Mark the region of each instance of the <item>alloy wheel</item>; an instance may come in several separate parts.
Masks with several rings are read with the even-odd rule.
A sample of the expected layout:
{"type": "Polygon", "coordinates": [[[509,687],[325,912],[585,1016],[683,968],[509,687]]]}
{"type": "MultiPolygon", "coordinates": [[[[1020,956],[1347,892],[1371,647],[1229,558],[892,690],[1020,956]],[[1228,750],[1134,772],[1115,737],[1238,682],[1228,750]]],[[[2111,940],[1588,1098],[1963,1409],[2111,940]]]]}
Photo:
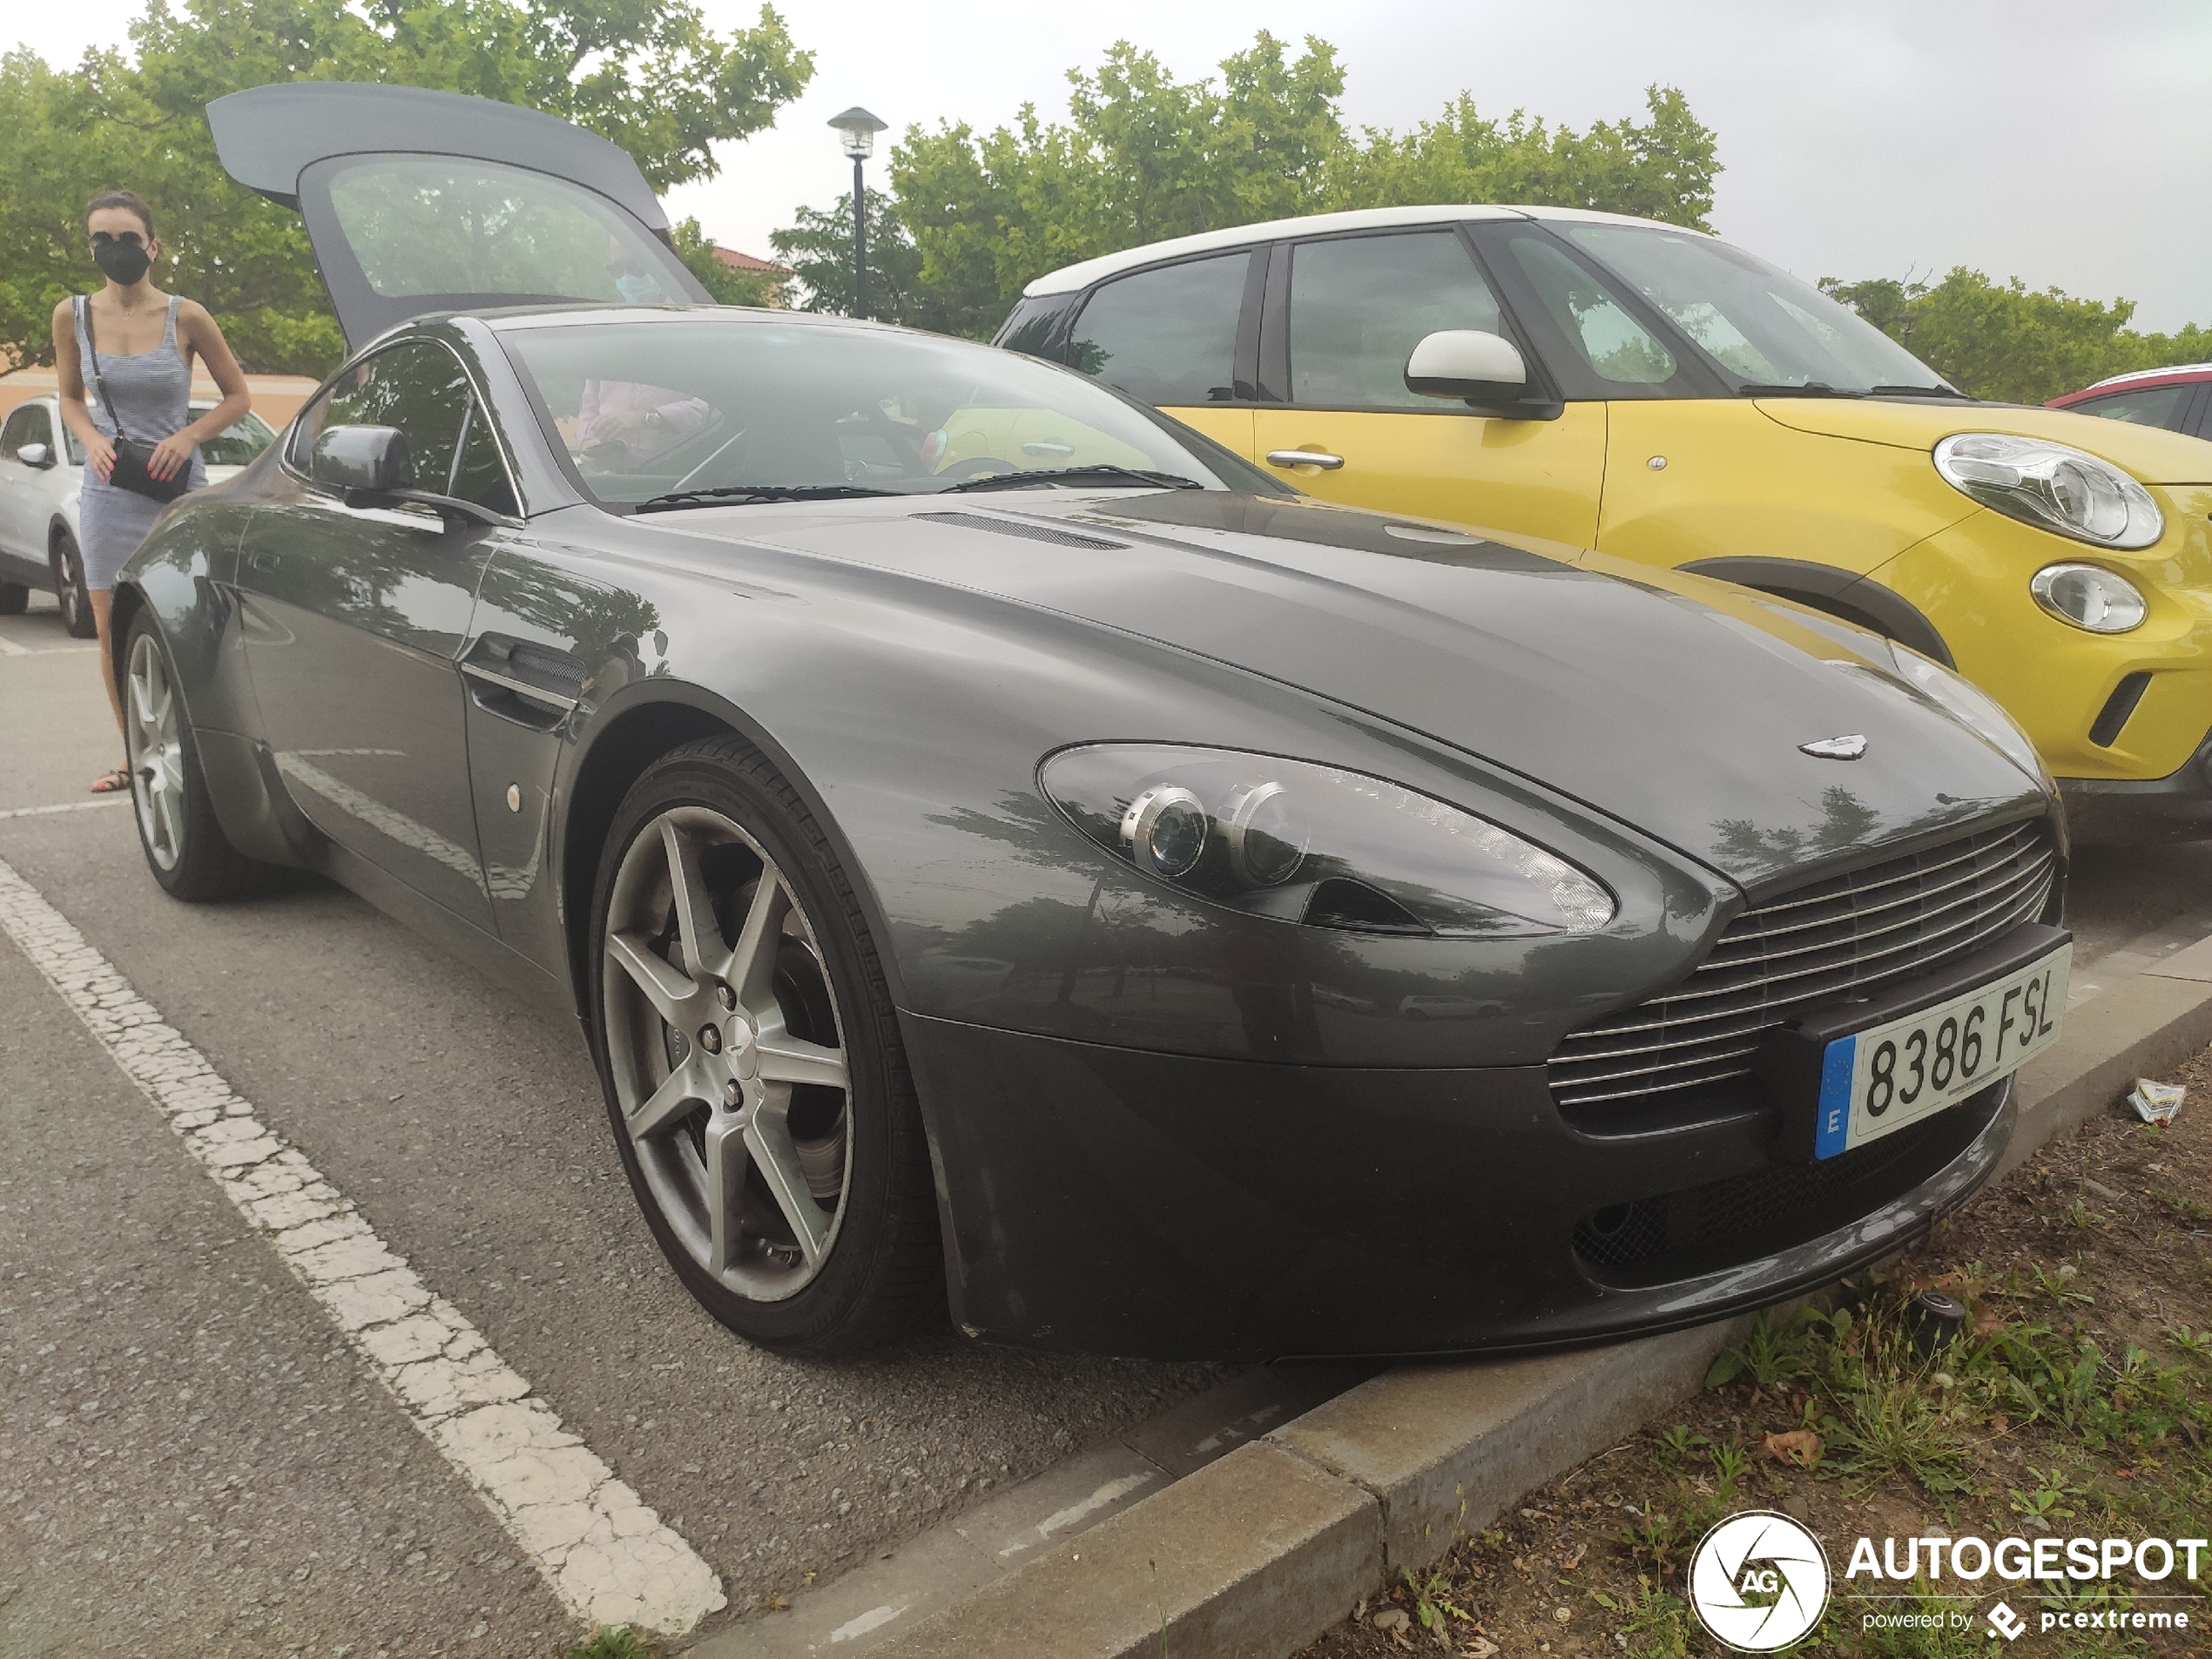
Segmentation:
{"type": "Polygon", "coordinates": [[[185,786],[178,704],[160,648],[150,632],[140,632],[132,642],[127,671],[125,734],[133,796],[142,837],[150,857],[163,870],[174,870],[184,850],[185,786]]]}
{"type": "Polygon", "coordinates": [[[625,852],[610,890],[602,968],[608,1056],[621,1115],[652,1199],[685,1251],[728,1291],[756,1301],[781,1301],[813,1282],[835,1247],[850,1183],[853,1113],[841,1014],[814,930],[792,884],[763,847],[733,820],[705,806],[671,807],[644,826],[625,852]]]}

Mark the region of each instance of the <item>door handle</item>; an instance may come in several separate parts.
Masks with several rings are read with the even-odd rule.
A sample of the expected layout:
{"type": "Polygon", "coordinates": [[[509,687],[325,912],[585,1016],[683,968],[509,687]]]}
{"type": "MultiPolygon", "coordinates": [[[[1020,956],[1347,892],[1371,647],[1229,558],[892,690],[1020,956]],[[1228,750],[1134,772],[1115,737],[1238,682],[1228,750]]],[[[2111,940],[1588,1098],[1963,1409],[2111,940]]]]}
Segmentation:
{"type": "Polygon", "coordinates": [[[1342,456],[1323,451],[1301,449],[1279,449],[1268,452],[1265,458],[1270,466],[1286,469],[1302,466],[1312,466],[1325,471],[1340,469],[1345,463],[1342,456]]]}
{"type": "Polygon", "coordinates": [[[280,555],[272,550],[262,549],[248,554],[247,562],[250,568],[259,570],[274,570],[280,563],[280,555]]]}

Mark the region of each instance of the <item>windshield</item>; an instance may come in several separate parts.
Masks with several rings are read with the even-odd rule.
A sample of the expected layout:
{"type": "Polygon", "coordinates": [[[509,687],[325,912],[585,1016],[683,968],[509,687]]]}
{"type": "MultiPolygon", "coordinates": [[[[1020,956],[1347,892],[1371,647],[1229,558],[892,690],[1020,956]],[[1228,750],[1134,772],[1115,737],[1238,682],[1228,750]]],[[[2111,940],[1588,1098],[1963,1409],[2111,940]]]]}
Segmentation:
{"type": "MultiPolygon", "coordinates": [[[[236,423],[199,446],[202,460],[209,466],[244,467],[265,450],[273,441],[273,432],[259,416],[249,413],[236,423]]],[[[190,407],[191,418],[197,419],[212,412],[212,405],[195,403],[190,407]]]]}
{"type": "Polygon", "coordinates": [[[969,342],[872,328],[699,314],[504,329],[502,341],[540,397],[583,484],[602,503],[634,506],[671,496],[740,495],[751,489],[793,495],[931,494],[1058,473],[1083,482],[1158,487],[1143,473],[1228,489],[1217,466],[1149,415],[1074,373],[969,342]]]}
{"type": "Polygon", "coordinates": [[[1741,388],[1818,386],[1845,394],[1919,388],[1950,390],[1941,377],[1853,312],[1810,286],[1733,247],[1702,234],[1629,226],[1570,224],[1557,226],[1574,244],[1632,285],[1705,350],[1741,388]]]}

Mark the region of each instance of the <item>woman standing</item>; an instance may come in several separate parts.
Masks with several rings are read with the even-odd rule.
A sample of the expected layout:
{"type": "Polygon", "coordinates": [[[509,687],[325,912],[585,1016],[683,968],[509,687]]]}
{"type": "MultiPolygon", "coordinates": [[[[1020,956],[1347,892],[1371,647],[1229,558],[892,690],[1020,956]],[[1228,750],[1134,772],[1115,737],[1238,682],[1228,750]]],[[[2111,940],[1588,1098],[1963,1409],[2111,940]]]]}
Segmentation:
{"type": "MultiPolygon", "coordinates": [[[[110,609],[116,573],[147,536],[177,485],[196,489],[206,482],[197,446],[241,420],[252,406],[243,374],[210,314],[197,302],[161,293],[149,277],[160,249],[149,206],[131,192],[98,194],[87,206],[86,226],[93,260],[107,280],[98,293],[65,300],[54,309],[52,326],[63,421],[85,448],[79,536],[84,582],[97,623],[103,682],[120,733],[124,721],[110,635],[110,609]],[[205,364],[224,396],[216,408],[196,421],[190,420],[189,398],[195,360],[205,364]],[[118,475],[118,440],[123,448],[123,472],[118,475]]],[[[104,774],[91,786],[94,793],[118,792],[132,786],[127,764],[104,774]]]]}

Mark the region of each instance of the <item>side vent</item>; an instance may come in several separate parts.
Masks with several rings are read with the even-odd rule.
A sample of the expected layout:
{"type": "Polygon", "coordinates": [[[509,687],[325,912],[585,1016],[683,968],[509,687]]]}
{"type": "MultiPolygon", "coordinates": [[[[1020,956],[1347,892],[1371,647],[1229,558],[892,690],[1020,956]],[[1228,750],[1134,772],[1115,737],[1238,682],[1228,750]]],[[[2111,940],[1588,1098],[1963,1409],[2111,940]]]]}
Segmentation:
{"type": "Polygon", "coordinates": [[[2090,741],[2100,746],[2111,747],[2116,741],[2143,697],[2151,678],[2149,672],[2135,671],[2124,676],[2112,693],[2089,731],[2090,741]]]}
{"type": "Polygon", "coordinates": [[[1064,547],[1094,550],[1123,550],[1130,544],[1026,522],[961,511],[941,511],[915,514],[917,518],[971,529],[983,530],[1064,547]]]}

